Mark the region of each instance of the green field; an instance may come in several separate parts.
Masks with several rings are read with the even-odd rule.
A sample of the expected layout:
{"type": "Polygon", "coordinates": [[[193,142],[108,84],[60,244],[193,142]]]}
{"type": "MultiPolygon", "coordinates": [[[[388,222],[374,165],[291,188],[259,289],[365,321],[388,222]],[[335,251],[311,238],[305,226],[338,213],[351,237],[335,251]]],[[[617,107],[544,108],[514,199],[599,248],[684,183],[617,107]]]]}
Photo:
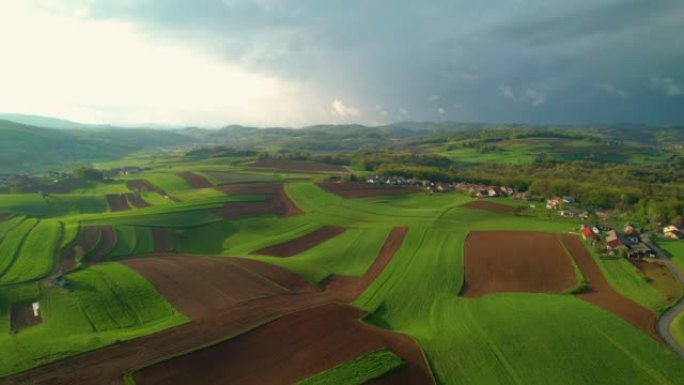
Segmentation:
{"type": "Polygon", "coordinates": [[[149,334],[187,321],[186,317],[174,310],[144,278],[131,269],[115,263],[111,263],[90,268],[72,274],[67,277],[75,285],[72,291],[54,286],[45,287],[34,284],[28,284],[3,288],[0,292],[0,324],[6,332],[0,334],[0,349],[3,353],[3,358],[0,362],[0,376],[68,356],[91,350],[117,342],[149,334]],[[9,335],[9,306],[13,303],[20,303],[39,300],[43,323],[18,332],[14,335],[9,335]]]}
{"type": "MultiPolygon", "coordinates": [[[[82,267],[68,274],[69,290],[54,284],[50,278],[60,251],[73,244],[82,226],[105,225],[115,228],[117,243],[107,258],[111,261],[153,251],[152,228],[168,228],[176,251],[191,254],[237,256],[275,264],[295,272],[316,284],[332,275],[361,276],[374,261],[393,227],[408,226],[406,239],[391,262],[354,304],[369,313],[364,322],[412,336],[423,350],[438,384],[684,384],[684,365],[673,353],[619,317],[567,294],[501,293],[475,299],[459,297],[464,281],[464,243],[469,232],[477,230],[509,230],[565,233],[577,230],[579,221],[551,216],[544,210],[529,210],[519,215],[495,213],[461,207],[473,199],[460,193],[429,194],[423,193],[347,200],[325,191],[312,182],[323,178],[319,175],[248,171],[231,160],[223,165],[216,159],[179,162],[144,158],[151,170],[105,183],[92,183],[71,193],[44,197],[39,194],[0,194],[0,211],[17,214],[0,225],[0,324],[9,332],[9,309],[12,304],[40,301],[43,322],[12,335],[0,332],[0,376],[64,357],[156,332],[187,321],[141,275],[117,262],[82,267]],[[211,212],[229,202],[266,199],[259,195],[229,196],[213,188],[193,190],[175,173],[186,170],[227,172],[208,176],[212,183],[268,182],[300,178],[285,185],[285,192],[305,214],[281,218],[270,215],[225,221],[211,212]],[[145,179],[182,201],[174,202],[153,191],[142,194],[151,207],[113,213],[107,211],[104,194],[127,191],[124,182],[131,179],[145,179]],[[344,227],[346,232],[290,258],[277,258],[256,254],[259,249],[301,237],[325,225],[344,227]]],[[[594,257],[611,284],[622,294],[659,313],[668,306],[664,295],[643,279],[631,264],[623,259],[606,260],[594,257]]],[[[301,383],[362,383],[397,368],[402,362],[385,350],[361,357],[308,379],[301,383]]],[[[509,161],[529,161],[531,154],[555,143],[510,143],[509,161]]],[[[684,268],[684,243],[662,242],[662,246],[684,268]]],[[[595,152],[589,143],[563,143],[563,147],[595,152]]],[[[674,333],[682,338],[684,320],[679,316],[674,333]]],[[[520,204],[510,200],[499,200],[505,204],[520,204]]],[[[505,152],[486,156],[504,156],[505,152]]]]}
{"type": "Polygon", "coordinates": [[[404,363],[402,359],[390,351],[386,350],[380,350],[357,358],[315,375],[305,380],[298,382],[297,385],[325,385],[329,384],[348,385],[360,385],[374,379],[379,378],[401,367],[404,363]]]}

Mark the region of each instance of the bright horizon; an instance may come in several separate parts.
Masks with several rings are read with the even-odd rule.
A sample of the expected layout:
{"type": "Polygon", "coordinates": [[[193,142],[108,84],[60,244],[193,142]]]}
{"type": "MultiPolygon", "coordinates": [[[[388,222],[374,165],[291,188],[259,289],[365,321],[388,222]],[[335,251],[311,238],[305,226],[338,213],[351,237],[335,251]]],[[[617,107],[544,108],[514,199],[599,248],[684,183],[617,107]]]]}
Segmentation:
{"type": "Polygon", "coordinates": [[[644,4],[608,1],[553,5],[537,0],[499,0],[487,5],[440,1],[433,4],[348,2],[337,4],[218,0],[187,3],[182,1],[156,2],[146,0],[118,2],[67,0],[10,0],[0,3],[0,45],[4,48],[0,69],[0,111],[55,117],[86,123],[122,125],[153,123],[183,126],[221,127],[230,124],[298,127],[322,123],[354,123],[377,125],[401,121],[461,121],[577,124],[586,123],[613,123],[684,124],[684,44],[677,36],[684,19],[684,7],[675,1],[644,4]]]}

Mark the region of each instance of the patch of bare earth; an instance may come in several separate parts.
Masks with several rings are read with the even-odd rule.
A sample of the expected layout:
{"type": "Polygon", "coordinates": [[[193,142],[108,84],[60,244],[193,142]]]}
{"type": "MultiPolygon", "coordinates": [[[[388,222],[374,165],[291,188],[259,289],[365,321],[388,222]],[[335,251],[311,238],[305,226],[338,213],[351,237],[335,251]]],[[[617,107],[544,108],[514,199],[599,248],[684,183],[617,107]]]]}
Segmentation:
{"type": "Polygon", "coordinates": [[[498,203],[486,200],[475,200],[477,201],[472,201],[465,204],[462,207],[487,211],[499,213],[509,213],[514,211],[516,209],[512,206],[498,203]]]}
{"type": "Polygon", "coordinates": [[[12,304],[10,308],[10,329],[12,332],[16,332],[22,329],[39,324],[43,321],[40,315],[36,316],[34,314],[31,302],[27,303],[12,304]]]}
{"type": "Polygon", "coordinates": [[[269,278],[271,266],[257,262],[247,265],[232,258],[220,257],[196,257],[177,255],[168,255],[126,260],[122,262],[145,276],[176,309],[193,319],[209,318],[220,310],[235,304],[260,298],[289,294],[293,292],[281,283],[296,282],[297,292],[301,292],[304,287],[309,291],[318,291],[310,284],[306,285],[304,279],[293,273],[280,273],[288,277],[277,283],[269,278]]]}
{"type": "Polygon", "coordinates": [[[655,313],[618,293],[612,287],[605,278],[591,255],[578,236],[571,234],[561,234],[561,240],[573,257],[587,283],[587,290],[578,295],[579,298],[615,314],[636,326],[658,341],[664,343],[656,330],[656,324],[657,318],[655,313]]]}
{"type": "Polygon", "coordinates": [[[127,199],[125,194],[107,194],[106,199],[111,211],[116,212],[130,210],[127,199]]]}
{"type": "Polygon", "coordinates": [[[404,186],[378,185],[366,183],[338,182],[322,182],[317,185],[326,191],[344,198],[362,198],[380,196],[397,195],[414,193],[422,191],[418,188],[413,186],[404,186]]]}
{"type": "Polygon", "coordinates": [[[151,229],[154,246],[154,251],[160,253],[169,252],[173,250],[173,243],[171,235],[170,230],[166,228],[153,228],[151,229]]]}
{"type": "Polygon", "coordinates": [[[344,228],[331,226],[324,226],[316,230],[299,238],[278,244],[263,248],[253,252],[253,254],[257,254],[280,257],[290,257],[305,251],[318,245],[340,234],[346,230],[344,228]]]}
{"type": "Polygon", "coordinates": [[[176,174],[184,179],[191,188],[197,189],[208,188],[213,186],[205,177],[199,174],[192,172],[183,172],[176,174]]]}
{"type": "Polygon", "coordinates": [[[234,338],[204,349],[166,361],[143,370],[134,377],[138,385],[152,384],[163,385],[193,383],[218,384],[291,384],[317,373],[381,348],[388,348],[403,358],[407,363],[406,367],[389,376],[384,383],[405,384],[433,384],[431,375],[415,343],[409,337],[375,328],[359,322],[364,313],[348,305],[329,304],[291,314],[234,338]]]}
{"type": "Polygon", "coordinates": [[[132,204],[134,207],[139,208],[145,208],[150,206],[150,204],[142,198],[139,194],[133,193],[126,193],[125,195],[128,202],[132,204]]]}
{"type": "Polygon", "coordinates": [[[322,289],[327,292],[345,302],[351,303],[363,293],[366,289],[384,270],[401,246],[409,228],[403,227],[394,227],[388,236],[375,261],[365,273],[362,277],[341,276],[333,275],[321,283],[322,289]]]}
{"type": "Polygon", "coordinates": [[[245,164],[247,167],[267,169],[298,171],[329,172],[340,173],[348,173],[349,171],[342,166],[315,162],[290,160],[261,160],[245,164]]]}
{"type": "Polygon", "coordinates": [[[115,247],[117,239],[116,232],[112,226],[86,226],[81,229],[81,233],[74,247],[80,247],[81,256],[87,256],[88,261],[92,263],[104,261],[106,257],[115,247]]]}
{"type": "Polygon", "coordinates": [[[490,293],[503,292],[523,292],[560,293],[577,285],[574,269],[560,242],[557,234],[537,232],[493,231],[473,231],[467,236],[465,247],[465,281],[462,295],[468,297],[479,297],[490,293]]]}
{"type": "Polygon", "coordinates": [[[237,219],[256,216],[267,215],[273,215],[284,217],[298,215],[303,213],[286,194],[283,184],[259,183],[253,184],[239,184],[223,185],[216,188],[227,195],[265,195],[265,201],[230,202],[219,208],[212,210],[213,213],[225,219],[237,219]]]}

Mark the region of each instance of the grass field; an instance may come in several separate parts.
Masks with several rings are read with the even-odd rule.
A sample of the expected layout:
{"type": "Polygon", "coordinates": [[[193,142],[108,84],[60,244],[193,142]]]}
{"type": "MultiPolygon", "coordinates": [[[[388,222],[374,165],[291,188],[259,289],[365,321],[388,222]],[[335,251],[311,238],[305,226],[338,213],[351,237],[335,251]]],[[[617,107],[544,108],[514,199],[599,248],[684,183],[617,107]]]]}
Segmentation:
{"type": "Polygon", "coordinates": [[[676,341],[681,345],[679,346],[684,346],[684,313],[680,313],[680,314],[676,316],[671,325],[671,332],[676,341]]]}
{"type": "Polygon", "coordinates": [[[404,363],[402,359],[390,351],[386,350],[382,350],[373,352],[315,375],[305,380],[298,382],[297,385],[325,385],[329,384],[348,385],[359,385],[383,376],[401,367],[404,363]]]}
{"type": "Polygon", "coordinates": [[[13,264],[0,278],[0,284],[10,284],[24,282],[39,279],[49,274],[53,268],[56,258],[56,251],[61,242],[63,231],[63,227],[61,223],[55,220],[42,220],[35,226],[25,238],[13,264]]]}
{"type": "MultiPolygon", "coordinates": [[[[365,322],[409,335],[420,344],[439,384],[683,384],[684,365],[667,349],[622,319],[568,294],[491,294],[475,299],[459,297],[464,281],[464,243],[469,232],[476,230],[512,230],[563,233],[577,230],[578,221],[547,216],[545,212],[533,210],[517,215],[463,208],[472,199],[462,194],[416,194],[346,200],[323,190],[311,181],[322,178],[305,173],[246,172],[244,177],[260,180],[299,178],[285,186],[286,193],[305,214],[287,217],[263,216],[225,221],[211,211],[232,201],[263,200],[264,196],[228,196],[213,188],[193,190],[176,172],[205,170],[212,183],[245,182],[239,165],[222,166],[215,160],[175,164],[161,161],[152,165],[153,170],[106,184],[95,184],[67,194],[44,198],[38,194],[0,195],[0,211],[18,215],[0,224],[0,284],[10,284],[0,287],[0,325],[8,332],[10,304],[39,300],[44,322],[12,334],[0,332],[0,376],[60,358],[162,330],[187,321],[140,274],[115,262],[89,266],[68,275],[72,291],[32,281],[48,274],[53,267],[55,252],[71,244],[83,226],[106,225],[115,228],[117,243],[108,257],[112,259],[153,251],[152,227],[168,228],[176,251],[193,254],[238,256],[276,264],[298,273],[315,284],[332,274],[360,276],[372,265],[392,227],[409,226],[405,241],[384,270],[354,304],[369,313],[365,322]],[[127,179],[145,179],[182,201],[174,203],[155,192],[143,193],[151,207],[114,213],[109,213],[103,195],[123,188],[127,179]],[[287,259],[253,254],[258,250],[303,236],[323,226],[345,227],[346,232],[287,259]]],[[[658,312],[668,306],[663,295],[643,279],[632,265],[623,260],[604,260],[595,258],[610,283],[624,295],[658,312]]],[[[306,383],[343,383],[341,379],[371,379],[395,367],[397,358],[381,352],[362,357],[308,379],[306,383]]],[[[549,143],[510,143],[511,159],[526,160],[525,154],[545,148],[549,143]]],[[[663,246],[684,269],[684,243],[662,242],[663,246]]],[[[563,143],[577,153],[595,150],[582,143],[563,143]]],[[[684,335],[684,321],[681,316],[675,325],[684,335]]]]}
{"type": "Polygon", "coordinates": [[[152,285],[134,271],[118,264],[110,263],[74,273],[67,277],[76,285],[73,292],[57,287],[40,287],[34,283],[3,288],[0,294],[0,325],[6,331],[0,334],[0,349],[3,353],[3,358],[0,362],[0,376],[37,365],[125,340],[152,333],[185,322],[186,318],[174,310],[156,291],[152,285]],[[9,307],[11,303],[20,303],[39,300],[43,320],[41,324],[25,329],[14,335],[9,335],[9,307]]]}
{"type": "Polygon", "coordinates": [[[118,257],[152,252],[154,249],[154,244],[150,228],[139,226],[117,226],[115,230],[117,234],[117,242],[115,247],[110,254],[111,257],[118,257]]]}

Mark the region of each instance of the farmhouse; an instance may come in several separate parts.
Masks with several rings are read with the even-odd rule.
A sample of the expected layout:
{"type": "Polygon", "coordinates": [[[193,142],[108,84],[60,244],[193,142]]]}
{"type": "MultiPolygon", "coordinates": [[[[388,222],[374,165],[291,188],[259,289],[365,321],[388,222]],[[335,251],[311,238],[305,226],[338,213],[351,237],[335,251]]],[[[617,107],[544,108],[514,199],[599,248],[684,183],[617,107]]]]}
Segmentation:
{"type": "Polygon", "coordinates": [[[628,257],[633,258],[651,257],[655,257],[654,253],[646,244],[642,243],[638,243],[631,246],[627,253],[628,257]]]}
{"type": "Polygon", "coordinates": [[[559,197],[554,197],[547,200],[546,208],[549,209],[556,209],[560,206],[561,200],[561,198],[559,197]]]}
{"type": "Polygon", "coordinates": [[[590,226],[582,226],[581,233],[584,240],[588,241],[592,241],[596,239],[596,235],[590,226]]]}
{"type": "Polygon", "coordinates": [[[684,238],[683,234],[682,233],[676,226],[671,225],[666,227],[663,230],[663,234],[666,238],[678,240],[684,238]]]}
{"type": "Polygon", "coordinates": [[[588,214],[586,211],[572,210],[562,210],[558,213],[563,217],[578,218],[588,218],[588,214]]]}
{"type": "Polygon", "coordinates": [[[567,204],[571,204],[576,202],[575,198],[571,196],[564,196],[561,201],[567,204]]]}

